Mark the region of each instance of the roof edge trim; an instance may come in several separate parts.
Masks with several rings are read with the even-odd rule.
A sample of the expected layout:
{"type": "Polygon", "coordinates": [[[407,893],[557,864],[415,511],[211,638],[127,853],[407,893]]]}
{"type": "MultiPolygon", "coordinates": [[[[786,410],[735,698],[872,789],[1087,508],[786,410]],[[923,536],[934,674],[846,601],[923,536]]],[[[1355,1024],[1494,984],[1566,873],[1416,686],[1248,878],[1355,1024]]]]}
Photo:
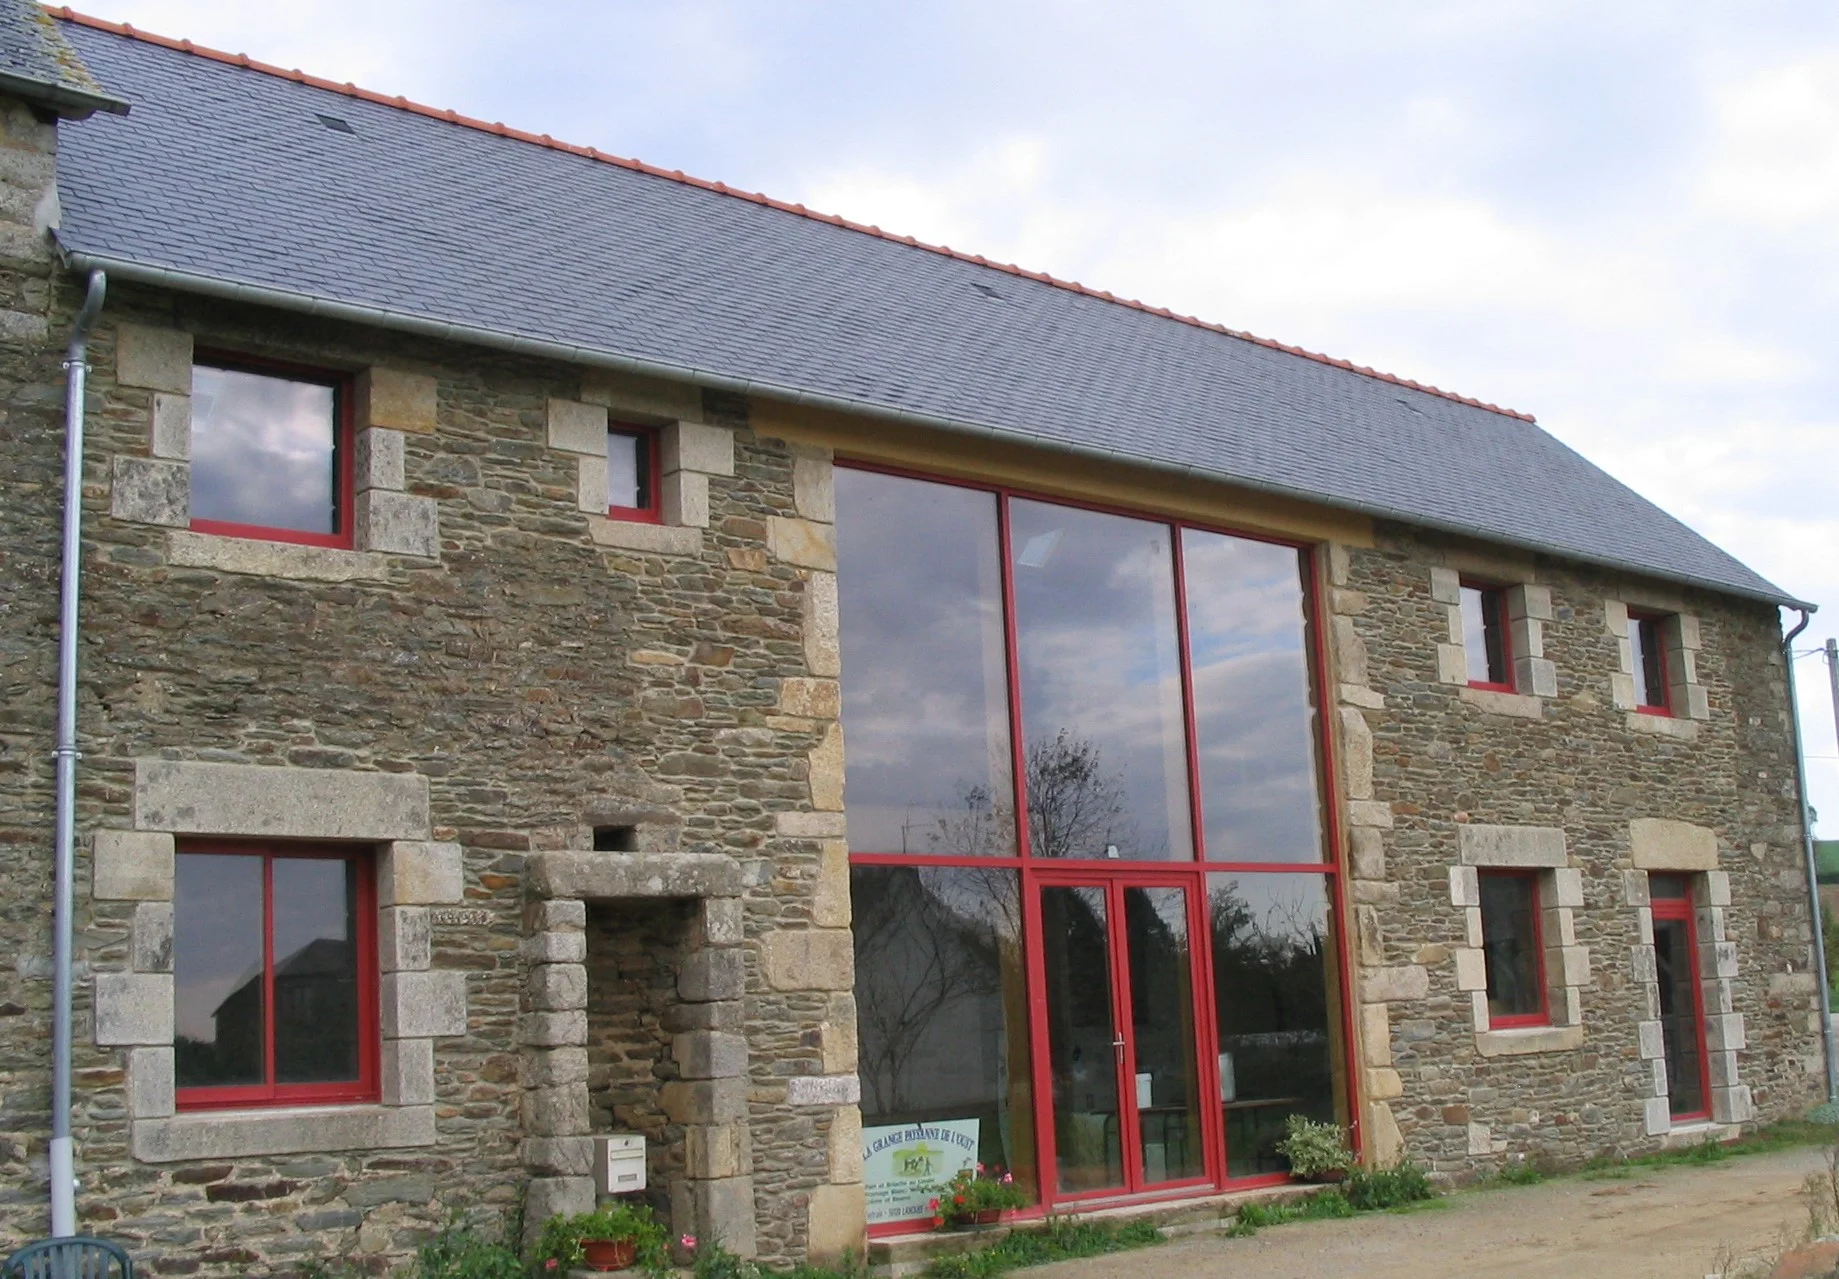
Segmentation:
{"type": "Polygon", "coordinates": [[[131,108],[126,101],[103,94],[89,92],[64,85],[0,70],[0,91],[51,108],[62,118],[81,120],[97,111],[126,116],[131,108]]]}
{"type": "Polygon", "coordinates": [[[364,101],[520,142],[620,167],[985,268],[1208,331],[1387,383],[1530,423],[1537,423],[1533,415],[1342,359],[1243,331],[1040,272],[891,232],[783,200],[580,145],[418,103],[401,96],[392,97],[348,83],[341,84],[295,69],[291,70],[250,58],[247,54],[233,54],[84,14],[70,8],[45,6],[47,13],[72,23],[364,101]]]}
{"type": "Polygon", "coordinates": [[[1747,591],[1692,575],[1667,573],[1530,539],[1516,539],[1378,504],[1334,499],[1315,492],[1195,466],[1142,457],[1120,450],[1070,444],[1026,429],[941,417],[700,368],[644,359],[597,348],[431,318],[414,313],[364,305],[77,250],[65,250],[67,264],[82,272],[98,269],[129,281],[519,354],[656,378],[689,382],[708,389],[773,398],[833,411],[949,432],[1022,443],[1063,453],[1201,479],[1520,549],[1781,606],[1817,611],[1818,606],[1779,592],[1747,591]]]}

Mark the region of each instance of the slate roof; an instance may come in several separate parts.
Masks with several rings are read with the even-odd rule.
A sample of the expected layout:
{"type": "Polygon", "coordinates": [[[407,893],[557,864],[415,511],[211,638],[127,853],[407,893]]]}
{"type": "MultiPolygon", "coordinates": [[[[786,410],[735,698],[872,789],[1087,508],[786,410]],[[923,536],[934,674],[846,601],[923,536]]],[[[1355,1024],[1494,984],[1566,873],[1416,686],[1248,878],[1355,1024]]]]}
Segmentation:
{"type": "Polygon", "coordinates": [[[69,118],[84,118],[98,109],[125,114],[127,105],[105,93],[75,56],[63,37],[59,22],[31,0],[0,0],[0,88],[69,118]]]}
{"type": "Polygon", "coordinates": [[[64,33],[99,79],[135,102],[134,115],[67,128],[60,139],[61,241],[77,263],[207,291],[271,290],[306,308],[386,312],[390,323],[500,344],[513,338],[582,359],[675,374],[703,383],[1102,454],[1782,604],[1791,597],[1519,415],[1065,284],[637,164],[70,15],[64,33]]]}

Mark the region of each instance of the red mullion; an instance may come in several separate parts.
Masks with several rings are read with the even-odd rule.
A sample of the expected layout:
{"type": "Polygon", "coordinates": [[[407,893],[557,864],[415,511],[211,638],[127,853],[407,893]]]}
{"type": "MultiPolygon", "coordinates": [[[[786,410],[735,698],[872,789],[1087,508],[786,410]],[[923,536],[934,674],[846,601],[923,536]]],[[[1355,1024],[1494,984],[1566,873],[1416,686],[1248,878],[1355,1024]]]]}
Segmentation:
{"type": "Polygon", "coordinates": [[[1357,1160],[1364,1154],[1364,1130],[1360,1115],[1365,1089],[1358,1068],[1353,991],[1353,975],[1348,946],[1349,909],[1343,851],[1340,790],[1329,711],[1339,700],[1327,652],[1321,557],[1313,547],[1302,550],[1307,571],[1301,575],[1308,586],[1308,612],[1315,669],[1317,730],[1324,819],[1324,833],[1330,852],[1323,865],[1332,870],[1340,1010],[1343,1027],[1342,1067],[1348,1104],[1349,1147],[1357,1160]]]}
{"type": "Polygon", "coordinates": [[[1128,924],[1124,897],[1126,885],[1123,876],[1113,876],[1104,884],[1108,914],[1107,933],[1110,948],[1114,1042],[1122,1040],[1122,1051],[1113,1050],[1113,1065],[1117,1074],[1120,1157],[1125,1193],[1138,1193],[1143,1187],[1141,1140],[1141,1119],[1135,1095],[1135,1040],[1128,939],[1128,924]]]}

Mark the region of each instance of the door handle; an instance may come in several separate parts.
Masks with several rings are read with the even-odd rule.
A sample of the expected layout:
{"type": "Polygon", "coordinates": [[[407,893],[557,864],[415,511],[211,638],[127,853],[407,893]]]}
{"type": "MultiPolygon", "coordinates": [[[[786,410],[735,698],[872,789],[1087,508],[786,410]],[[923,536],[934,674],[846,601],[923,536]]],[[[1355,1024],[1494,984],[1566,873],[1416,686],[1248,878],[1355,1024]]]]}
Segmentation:
{"type": "Polygon", "coordinates": [[[1120,1033],[1112,1042],[1117,1061],[1121,1066],[1124,1056],[1124,1051],[1126,1044],[1124,1037],[1120,1033]]]}

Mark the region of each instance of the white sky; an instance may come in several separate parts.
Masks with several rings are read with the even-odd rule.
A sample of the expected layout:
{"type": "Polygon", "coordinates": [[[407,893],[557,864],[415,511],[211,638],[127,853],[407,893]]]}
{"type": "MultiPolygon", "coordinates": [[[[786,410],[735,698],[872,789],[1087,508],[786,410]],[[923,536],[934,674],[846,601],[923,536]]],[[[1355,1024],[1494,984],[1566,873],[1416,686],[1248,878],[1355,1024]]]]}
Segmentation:
{"type": "MultiPolygon", "coordinates": [[[[93,0],[96,15],[693,173],[1055,274],[1516,408],[1791,592],[1825,606],[1798,647],[1839,634],[1839,361],[1839,7],[1825,0],[1735,6],[1702,0],[1317,0],[824,2],[351,0],[255,5],[229,0],[93,0]]],[[[1798,661],[1811,781],[1825,836],[1839,836],[1839,754],[1822,661],[1798,661]]]]}

